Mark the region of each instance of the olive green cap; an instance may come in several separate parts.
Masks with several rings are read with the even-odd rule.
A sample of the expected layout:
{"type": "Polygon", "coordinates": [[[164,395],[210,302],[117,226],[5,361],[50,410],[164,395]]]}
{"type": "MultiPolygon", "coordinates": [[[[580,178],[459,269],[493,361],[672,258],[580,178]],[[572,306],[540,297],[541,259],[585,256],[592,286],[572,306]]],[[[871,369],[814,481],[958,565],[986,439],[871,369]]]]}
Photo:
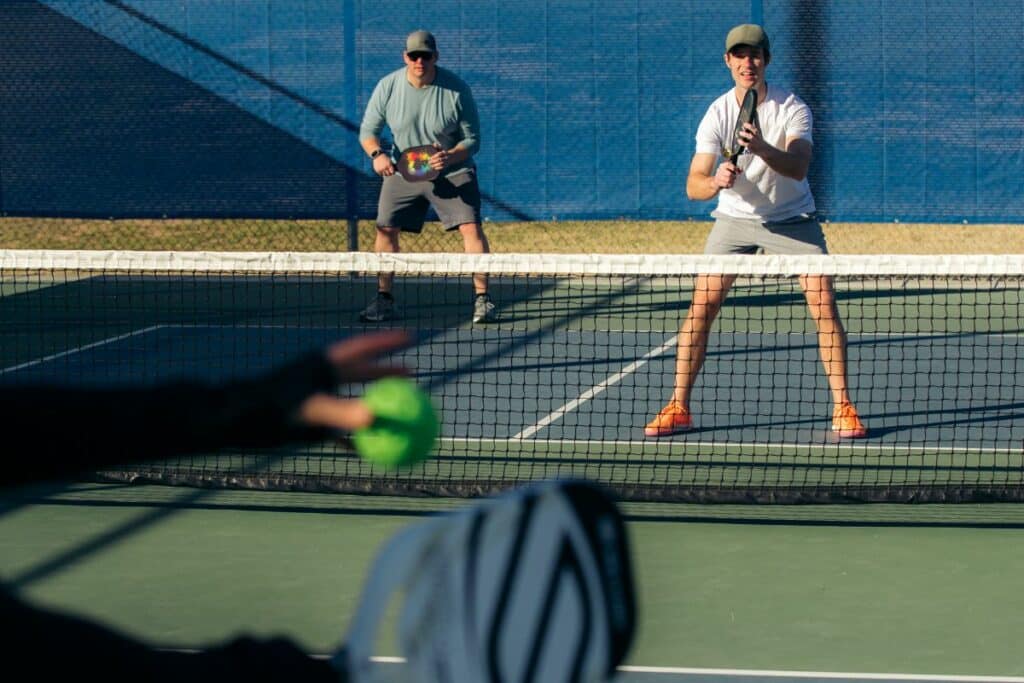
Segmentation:
{"type": "Polygon", "coordinates": [[[769,38],[761,26],[754,24],[744,24],[733,27],[728,33],[725,42],[726,53],[740,45],[747,45],[762,48],[767,54],[770,50],[769,38]]]}

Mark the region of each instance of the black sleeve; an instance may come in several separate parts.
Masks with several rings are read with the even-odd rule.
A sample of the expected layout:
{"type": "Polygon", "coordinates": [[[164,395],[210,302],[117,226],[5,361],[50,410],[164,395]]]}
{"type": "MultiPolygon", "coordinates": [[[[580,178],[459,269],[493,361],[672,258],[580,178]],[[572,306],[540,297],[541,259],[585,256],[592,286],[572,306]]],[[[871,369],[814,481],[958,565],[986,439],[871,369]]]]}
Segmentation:
{"type": "Polygon", "coordinates": [[[183,683],[229,682],[256,683],[279,681],[294,681],[304,683],[344,683],[346,679],[325,660],[310,657],[286,639],[259,640],[242,637],[220,646],[192,653],[156,650],[113,631],[84,620],[32,607],[0,589],[0,622],[8,626],[5,636],[5,666],[10,670],[22,670],[24,679],[73,681],[82,680],[183,683]]]}
{"type": "Polygon", "coordinates": [[[8,443],[0,473],[0,485],[16,485],[40,480],[68,478],[82,472],[136,460],[151,460],[172,455],[208,451],[227,446],[275,446],[294,441],[324,440],[331,434],[328,430],[303,427],[294,418],[301,401],[314,393],[333,390],[339,380],[324,354],[316,353],[259,378],[224,385],[178,384],[139,389],[77,389],[54,386],[0,387],[0,415],[8,443]]]}

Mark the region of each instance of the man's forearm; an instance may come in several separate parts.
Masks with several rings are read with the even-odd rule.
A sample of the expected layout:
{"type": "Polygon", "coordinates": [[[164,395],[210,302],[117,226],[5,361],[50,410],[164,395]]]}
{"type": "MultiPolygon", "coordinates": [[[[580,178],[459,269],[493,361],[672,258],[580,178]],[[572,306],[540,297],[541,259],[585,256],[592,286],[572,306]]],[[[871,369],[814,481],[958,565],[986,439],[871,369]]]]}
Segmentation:
{"type": "Polygon", "coordinates": [[[759,153],[760,158],[773,170],[781,175],[800,181],[806,177],[809,167],[810,159],[804,154],[785,151],[772,146],[767,146],[767,148],[759,153]]]}
{"type": "Polygon", "coordinates": [[[702,173],[691,173],[687,179],[686,191],[689,199],[696,201],[704,201],[712,199],[717,195],[720,189],[715,182],[713,177],[702,173]]]}

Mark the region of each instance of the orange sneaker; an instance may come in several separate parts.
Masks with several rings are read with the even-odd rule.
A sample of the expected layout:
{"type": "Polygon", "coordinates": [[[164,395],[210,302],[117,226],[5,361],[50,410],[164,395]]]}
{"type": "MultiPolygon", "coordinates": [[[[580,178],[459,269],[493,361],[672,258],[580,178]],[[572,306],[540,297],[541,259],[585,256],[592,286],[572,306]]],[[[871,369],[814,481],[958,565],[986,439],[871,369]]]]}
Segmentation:
{"type": "Polygon", "coordinates": [[[644,431],[645,436],[652,437],[666,436],[676,433],[687,431],[693,429],[693,422],[691,414],[677,401],[673,399],[661,410],[654,420],[647,424],[644,431]]]}
{"type": "Polygon", "coordinates": [[[850,403],[843,403],[836,406],[833,413],[832,424],[832,432],[841,438],[861,438],[867,436],[867,430],[865,426],[861,421],[854,406],[850,403]]]}

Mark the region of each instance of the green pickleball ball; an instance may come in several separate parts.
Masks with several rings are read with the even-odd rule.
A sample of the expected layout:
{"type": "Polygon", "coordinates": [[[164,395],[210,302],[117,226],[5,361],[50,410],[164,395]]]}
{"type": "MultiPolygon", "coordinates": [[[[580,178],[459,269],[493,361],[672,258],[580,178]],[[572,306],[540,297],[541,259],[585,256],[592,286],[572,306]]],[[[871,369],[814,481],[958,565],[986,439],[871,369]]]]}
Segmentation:
{"type": "Polygon", "coordinates": [[[357,451],[361,457],[370,462],[387,467],[409,466],[425,459],[434,449],[439,432],[439,420],[429,395],[414,382],[406,378],[390,377],[374,381],[368,386],[363,396],[363,400],[375,416],[373,424],[354,432],[353,439],[357,451]]]}

